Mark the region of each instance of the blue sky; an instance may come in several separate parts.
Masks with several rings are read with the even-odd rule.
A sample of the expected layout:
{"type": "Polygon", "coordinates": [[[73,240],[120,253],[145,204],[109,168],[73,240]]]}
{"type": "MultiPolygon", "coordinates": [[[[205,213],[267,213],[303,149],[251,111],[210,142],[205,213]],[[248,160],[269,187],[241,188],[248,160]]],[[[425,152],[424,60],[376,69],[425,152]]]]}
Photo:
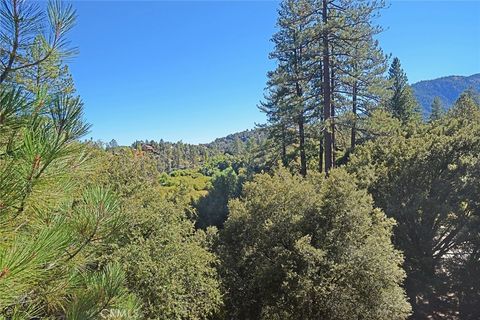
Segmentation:
{"type": "MultiPolygon", "coordinates": [[[[79,47],[81,53],[69,63],[78,91],[84,100],[87,121],[93,125],[89,138],[109,141],[114,138],[121,144],[128,145],[138,139],[147,139],[203,143],[231,133],[254,127],[255,123],[264,123],[264,117],[255,107],[263,95],[267,73],[275,64],[267,58],[272,48],[270,39],[275,30],[277,1],[147,1],[72,1],[78,13],[78,22],[70,37],[72,44],[79,47]]],[[[384,51],[399,56],[411,82],[448,75],[468,75],[480,72],[480,1],[411,1],[390,1],[390,8],[384,10],[379,22],[387,29],[379,38],[384,51]]]]}

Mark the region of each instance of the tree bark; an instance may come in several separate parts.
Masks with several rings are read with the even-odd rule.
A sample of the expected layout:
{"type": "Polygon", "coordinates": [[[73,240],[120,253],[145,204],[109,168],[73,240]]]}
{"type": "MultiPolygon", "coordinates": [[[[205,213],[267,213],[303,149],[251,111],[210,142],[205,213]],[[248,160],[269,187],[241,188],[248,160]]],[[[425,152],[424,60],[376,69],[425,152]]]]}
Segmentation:
{"type": "MultiPolygon", "coordinates": [[[[331,107],[331,120],[330,122],[331,126],[330,131],[331,129],[332,149],[332,169],[335,165],[336,160],[335,155],[336,140],[335,137],[335,108],[334,93],[333,95],[335,88],[335,74],[334,69],[335,68],[331,67],[331,79],[330,77],[331,83],[330,87],[331,107]]],[[[330,51],[333,52],[333,49],[330,51]]]]}
{"type": "Polygon", "coordinates": [[[320,135],[319,144],[318,164],[318,168],[319,172],[323,172],[323,156],[324,152],[323,141],[323,135],[320,135]]]}
{"type": "MultiPolygon", "coordinates": [[[[330,67],[329,44],[329,33],[326,27],[328,20],[327,14],[328,12],[327,8],[328,2],[327,0],[322,0],[322,17],[324,25],[324,28],[322,36],[322,41],[323,49],[322,53],[323,75],[323,79],[322,83],[324,103],[323,112],[323,116],[325,123],[329,123],[331,120],[331,99],[330,76],[330,67]]],[[[327,175],[331,169],[333,165],[332,156],[332,134],[325,124],[324,129],[324,137],[325,159],[325,171],[327,175]]]]}
{"type": "Polygon", "coordinates": [[[304,117],[300,115],[298,123],[299,131],[299,141],[300,157],[301,167],[300,171],[301,175],[305,177],[307,174],[307,165],[305,149],[305,142],[304,121],[304,117]]]}
{"type": "MultiPolygon", "coordinates": [[[[324,131],[322,128],[319,133],[319,143],[318,164],[318,170],[320,173],[323,172],[324,150],[324,131]]],[[[321,103],[319,105],[319,112],[320,126],[324,126],[323,115],[323,107],[321,103]]],[[[319,65],[320,69],[320,74],[319,72],[320,79],[320,83],[323,83],[323,65],[321,61],[320,61],[319,65]]],[[[323,89],[320,85],[320,96],[323,96],[323,89]]]]}
{"type": "Polygon", "coordinates": [[[282,124],[282,148],[281,152],[282,162],[285,167],[287,166],[287,162],[286,147],[286,129],[284,124],[282,124]]]}
{"type": "Polygon", "coordinates": [[[356,130],[357,110],[357,83],[355,82],[353,86],[352,95],[352,107],[353,119],[351,131],[351,150],[353,151],[356,145],[356,130]]]}

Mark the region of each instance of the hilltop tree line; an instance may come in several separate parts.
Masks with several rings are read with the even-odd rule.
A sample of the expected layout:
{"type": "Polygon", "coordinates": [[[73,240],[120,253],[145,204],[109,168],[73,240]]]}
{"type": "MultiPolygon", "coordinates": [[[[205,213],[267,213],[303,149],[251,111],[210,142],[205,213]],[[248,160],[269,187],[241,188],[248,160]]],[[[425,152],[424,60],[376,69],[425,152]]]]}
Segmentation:
{"type": "Polygon", "coordinates": [[[373,0],[285,0],[280,3],[277,32],[273,37],[276,69],[269,73],[265,99],[258,107],[267,114],[268,124],[256,130],[197,146],[181,143],[136,141],[130,148],[81,140],[91,128],[84,118],[83,106],[65,61],[76,52],[66,38],[77,17],[73,6],[54,0],[45,8],[41,3],[18,0],[3,0],[0,6],[0,237],[0,319],[126,319],[293,319],[478,319],[480,299],[480,201],[480,105],[473,92],[465,92],[448,112],[436,98],[429,119],[422,119],[399,59],[384,55],[375,37],[382,30],[373,22],[385,3],[373,0]]]}
{"type": "MultiPolygon", "coordinates": [[[[151,140],[135,141],[131,146],[139,151],[147,151],[157,160],[158,171],[170,173],[175,170],[199,168],[213,161],[220,156],[224,155],[247,160],[248,154],[256,152],[265,140],[265,135],[261,129],[254,129],[229,135],[223,138],[217,138],[212,142],[204,144],[191,144],[180,141],[175,143],[162,140],[158,141],[151,140]]],[[[119,145],[114,139],[108,143],[94,142],[98,145],[106,149],[115,149],[119,145]]]]}

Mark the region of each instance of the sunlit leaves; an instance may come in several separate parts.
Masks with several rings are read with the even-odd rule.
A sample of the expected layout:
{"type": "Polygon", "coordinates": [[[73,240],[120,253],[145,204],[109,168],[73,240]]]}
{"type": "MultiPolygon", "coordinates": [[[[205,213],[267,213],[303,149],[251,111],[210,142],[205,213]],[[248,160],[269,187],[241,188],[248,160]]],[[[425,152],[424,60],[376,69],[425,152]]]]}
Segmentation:
{"type": "Polygon", "coordinates": [[[271,176],[264,174],[256,176],[253,181],[245,184],[243,197],[230,202],[230,214],[220,235],[217,248],[221,261],[221,274],[224,288],[227,318],[258,319],[300,319],[325,319],[406,319],[410,309],[400,285],[404,276],[400,266],[402,259],[401,254],[393,248],[390,238],[393,221],[372,206],[372,200],[365,191],[358,188],[353,177],[340,170],[333,171],[328,179],[318,175],[312,175],[307,179],[292,175],[284,169],[280,169],[271,176]]]}

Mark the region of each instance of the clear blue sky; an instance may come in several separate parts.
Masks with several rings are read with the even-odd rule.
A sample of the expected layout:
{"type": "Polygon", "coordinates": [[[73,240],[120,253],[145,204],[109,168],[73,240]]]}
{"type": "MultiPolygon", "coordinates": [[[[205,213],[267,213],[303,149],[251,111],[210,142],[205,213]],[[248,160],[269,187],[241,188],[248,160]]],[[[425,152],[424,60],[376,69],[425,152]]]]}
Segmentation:
{"type": "MultiPolygon", "coordinates": [[[[70,64],[77,88],[85,103],[87,120],[94,126],[87,137],[109,141],[114,138],[121,144],[130,145],[135,139],[147,139],[203,143],[231,133],[254,127],[255,123],[264,123],[264,117],[255,107],[263,95],[267,71],[275,66],[267,57],[273,46],[269,40],[275,31],[277,1],[213,1],[209,2],[163,1],[72,1],[78,12],[78,24],[71,34],[71,43],[80,48],[80,54],[70,64]]],[[[384,51],[400,58],[411,82],[448,75],[468,75],[480,72],[480,1],[390,1],[390,8],[384,11],[379,22],[387,29],[379,38],[384,51]]]]}

